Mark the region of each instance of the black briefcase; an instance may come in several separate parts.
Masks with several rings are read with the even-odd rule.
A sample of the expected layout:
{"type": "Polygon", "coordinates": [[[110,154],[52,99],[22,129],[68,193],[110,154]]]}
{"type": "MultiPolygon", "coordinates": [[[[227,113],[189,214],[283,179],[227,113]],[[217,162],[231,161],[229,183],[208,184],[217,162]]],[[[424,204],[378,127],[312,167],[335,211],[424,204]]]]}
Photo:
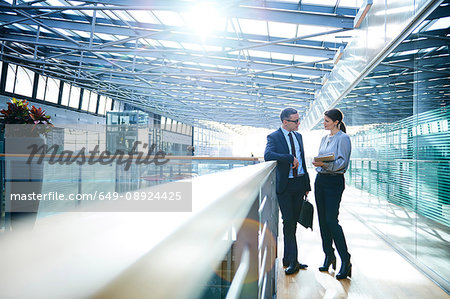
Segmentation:
{"type": "Polygon", "coordinates": [[[302,206],[298,221],[298,223],[299,223],[306,228],[311,228],[312,231],[313,229],[313,221],[314,207],[308,200],[306,195],[302,201],[302,206]]]}

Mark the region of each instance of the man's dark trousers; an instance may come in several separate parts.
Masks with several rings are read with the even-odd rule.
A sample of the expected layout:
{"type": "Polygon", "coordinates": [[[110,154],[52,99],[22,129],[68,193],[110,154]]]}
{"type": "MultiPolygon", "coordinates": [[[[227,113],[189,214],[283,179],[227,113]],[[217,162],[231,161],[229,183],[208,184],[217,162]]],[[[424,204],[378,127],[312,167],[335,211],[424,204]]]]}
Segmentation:
{"type": "Polygon", "coordinates": [[[306,192],[305,187],[305,176],[304,175],[297,177],[288,179],[287,186],[283,192],[277,194],[277,197],[283,220],[284,250],[283,262],[287,262],[290,263],[298,261],[298,253],[296,237],[297,220],[300,214],[302,200],[306,192]]]}

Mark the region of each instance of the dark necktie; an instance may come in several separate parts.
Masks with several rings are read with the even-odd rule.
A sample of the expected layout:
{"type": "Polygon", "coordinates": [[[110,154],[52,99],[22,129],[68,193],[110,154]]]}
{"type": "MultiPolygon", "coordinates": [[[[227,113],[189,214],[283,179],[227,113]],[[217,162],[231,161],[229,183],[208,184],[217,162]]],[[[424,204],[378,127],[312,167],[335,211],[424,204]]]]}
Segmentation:
{"type": "MultiPolygon", "coordinates": [[[[292,135],[292,134],[290,131],[288,135],[289,137],[291,148],[291,153],[295,158],[296,156],[296,154],[294,142],[292,135]]],[[[298,168],[294,168],[296,169],[293,169],[293,176],[296,177],[298,176],[298,168]]]]}

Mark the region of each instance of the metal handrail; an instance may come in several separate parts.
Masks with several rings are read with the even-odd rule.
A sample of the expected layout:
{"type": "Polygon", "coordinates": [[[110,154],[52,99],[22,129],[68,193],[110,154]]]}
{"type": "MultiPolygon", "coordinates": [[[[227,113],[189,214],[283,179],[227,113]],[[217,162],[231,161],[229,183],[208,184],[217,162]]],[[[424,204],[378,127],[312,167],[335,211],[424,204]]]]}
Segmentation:
{"type": "MultiPolygon", "coordinates": [[[[204,161],[202,160],[209,161],[251,161],[256,162],[264,160],[262,157],[220,157],[198,156],[180,156],[166,155],[163,157],[159,157],[160,159],[177,160],[197,160],[204,161]]],[[[0,153],[0,158],[4,159],[8,157],[11,158],[29,158],[30,154],[16,154],[10,153],[4,154],[0,153]]],[[[49,158],[63,158],[66,156],[62,154],[39,154],[38,157],[49,158]]],[[[124,154],[123,157],[125,159],[139,160],[143,158],[136,157],[136,155],[132,155],[124,154]]],[[[91,159],[98,159],[102,157],[99,155],[92,155],[88,156],[93,158],[91,159]]]]}
{"type": "Polygon", "coordinates": [[[367,158],[351,158],[352,161],[363,161],[382,162],[401,162],[420,163],[446,163],[444,164],[450,163],[450,160],[430,160],[410,159],[387,159],[367,158]]]}

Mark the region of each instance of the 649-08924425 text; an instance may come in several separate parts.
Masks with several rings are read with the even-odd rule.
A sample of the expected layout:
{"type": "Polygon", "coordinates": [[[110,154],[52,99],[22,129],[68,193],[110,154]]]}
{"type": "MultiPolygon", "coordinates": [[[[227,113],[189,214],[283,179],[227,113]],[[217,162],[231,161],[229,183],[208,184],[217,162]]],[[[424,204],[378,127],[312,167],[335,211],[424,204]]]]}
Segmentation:
{"type": "Polygon", "coordinates": [[[41,201],[96,201],[96,200],[103,201],[112,201],[119,200],[136,201],[140,200],[157,201],[177,201],[182,200],[182,191],[160,191],[162,192],[142,191],[126,192],[122,193],[114,192],[100,192],[96,191],[93,193],[77,193],[65,194],[51,191],[47,193],[18,193],[10,194],[10,201],[32,201],[36,200],[41,201]]]}

